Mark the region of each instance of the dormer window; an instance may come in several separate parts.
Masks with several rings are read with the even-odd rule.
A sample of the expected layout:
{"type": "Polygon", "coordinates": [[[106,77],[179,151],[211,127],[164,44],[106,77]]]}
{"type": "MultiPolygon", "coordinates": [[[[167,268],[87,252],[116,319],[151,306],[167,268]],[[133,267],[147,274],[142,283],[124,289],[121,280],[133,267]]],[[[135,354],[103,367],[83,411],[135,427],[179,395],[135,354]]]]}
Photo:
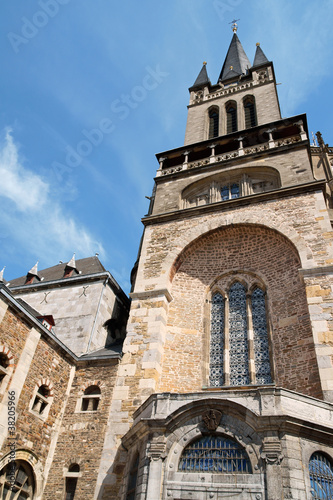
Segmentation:
{"type": "Polygon", "coordinates": [[[216,137],[218,137],[219,133],[219,112],[218,108],[215,107],[209,110],[209,139],[216,137]]]}
{"type": "Polygon", "coordinates": [[[237,119],[237,106],[236,102],[231,102],[226,105],[227,123],[227,134],[229,134],[237,131],[238,130],[237,119]]]}

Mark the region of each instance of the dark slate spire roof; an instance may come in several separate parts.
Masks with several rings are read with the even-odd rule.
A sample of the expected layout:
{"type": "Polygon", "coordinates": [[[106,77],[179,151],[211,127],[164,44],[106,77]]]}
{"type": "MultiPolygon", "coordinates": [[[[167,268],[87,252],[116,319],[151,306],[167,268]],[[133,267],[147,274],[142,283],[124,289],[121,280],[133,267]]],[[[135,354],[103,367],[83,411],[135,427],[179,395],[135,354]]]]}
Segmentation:
{"type": "Polygon", "coordinates": [[[258,66],[265,63],[269,62],[267,58],[261,48],[259,43],[256,44],[257,46],[254,60],[253,67],[258,66]]]}
{"type": "Polygon", "coordinates": [[[192,87],[190,88],[200,87],[206,85],[211,84],[210,80],[207,73],[206,64],[208,63],[204,62],[203,65],[203,66],[199,74],[192,87]]]}
{"type": "Polygon", "coordinates": [[[219,81],[224,81],[235,76],[239,76],[242,74],[246,74],[248,68],[252,67],[246,54],[235,31],[228,50],[228,52],[225,60],[219,77],[219,81]]]}

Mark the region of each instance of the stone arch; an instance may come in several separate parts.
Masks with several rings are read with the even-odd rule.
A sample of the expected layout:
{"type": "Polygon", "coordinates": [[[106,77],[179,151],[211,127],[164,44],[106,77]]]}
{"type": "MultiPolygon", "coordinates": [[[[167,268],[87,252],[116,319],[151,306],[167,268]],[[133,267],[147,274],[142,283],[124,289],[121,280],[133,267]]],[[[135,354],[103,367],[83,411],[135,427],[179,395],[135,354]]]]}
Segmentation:
{"type": "MultiPolygon", "coordinates": [[[[171,283],[178,266],[188,249],[202,238],[218,230],[222,230],[229,227],[242,226],[254,226],[267,229],[278,234],[296,250],[300,260],[300,267],[310,267],[314,266],[312,251],[308,248],[303,238],[300,237],[295,230],[288,225],[284,223],[278,225],[272,219],[268,225],[262,221],[262,216],[252,212],[245,216],[236,212],[230,216],[227,216],[211,219],[207,225],[207,220],[199,221],[197,225],[193,225],[191,229],[182,234],[175,240],[172,248],[165,257],[165,262],[164,266],[167,272],[168,280],[171,283]]],[[[266,218],[269,219],[269,213],[266,218]]]]}
{"type": "Polygon", "coordinates": [[[276,384],[291,390],[316,397],[322,397],[318,366],[304,283],[299,273],[301,262],[296,246],[282,234],[263,225],[243,224],[235,224],[207,232],[195,240],[183,250],[173,264],[170,280],[170,291],[173,298],[169,305],[168,320],[168,340],[165,344],[160,390],[167,391],[169,386],[179,386],[184,393],[207,385],[207,367],[210,354],[208,346],[210,314],[208,291],[218,276],[230,273],[231,278],[250,272],[257,275],[265,286],[266,300],[267,327],[272,339],[272,363],[276,384]],[[291,354],[289,358],[285,359],[284,353],[287,346],[291,354]],[[186,379],[186,374],[191,371],[191,380],[186,379]]]}
{"type": "MultiPolygon", "coordinates": [[[[167,426],[168,435],[166,445],[166,454],[164,480],[164,492],[173,490],[177,498],[177,490],[181,489],[181,484],[185,482],[190,491],[192,480],[196,485],[200,482],[212,492],[215,488],[221,493],[225,489],[226,495],[230,486],[225,474],[218,474],[213,482],[210,472],[188,473],[178,471],[178,465],[185,448],[199,438],[209,434],[226,438],[235,442],[245,451],[251,464],[252,471],[248,475],[249,492],[253,488],[257,488],[257,492],[264,492],[264,476],[260,454],[260,448],[262,444],[262,438],[257,430],[258,422],[258,415],[236,402],[214,398],[203,398],[203,399],[188,403],[182,406],[167,418],[167,426]],[[208,431],[203,422],[203,417],[208,410],[220,415],[220,420],[215,430],[208,431]]],[[[234,485],[235,491],[238,485],[234,485]]]]}
{"type": "MultiPolygon", "coordinates": [[[[34,500],[42,500],[42,493],[44,477],[44,473],[42,463],[34,453],[28,450],[24,449],[16,449],[15,452],[15,461],[20,461],[24,462],[30,466],[32,470],[34,478],[35,484],[34,500]]],[[[12,457],[10,453],[9,453],[0,460],[0,472],[7,464],[12,461],[12,457]]]]}

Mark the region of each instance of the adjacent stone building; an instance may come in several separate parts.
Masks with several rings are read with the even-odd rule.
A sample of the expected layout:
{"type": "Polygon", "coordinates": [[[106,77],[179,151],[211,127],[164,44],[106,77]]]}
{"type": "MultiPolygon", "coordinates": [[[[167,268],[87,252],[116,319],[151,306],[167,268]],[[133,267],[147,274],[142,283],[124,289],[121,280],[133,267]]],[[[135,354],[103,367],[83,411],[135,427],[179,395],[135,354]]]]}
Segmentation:
{"type": "MultiPolygon", "coordinates": [[[[184,146],[156,155],[159,163],[149,213],[143,218],[144,230],[138,261],[132,273],[131,307],[125,333],[129,301],[96,257],[61,265],[39,272],[34,267],[27,276],[0,288],[2,363],[2,415],[7,415],[10,390],[15,390],[17,417],[15,487],[22,498],[111,499],[131,500],[286,499],[333,499],[333,288],[332,175],[333,153],[318,132],[316,145],[310,145],[306,115],[281,118],[273,65],[258,44],[252,65],[237,36],[237,25],[217,83],[211,85],[205,62],[191,90],[184,146]]],[[[2,498],[9,499],[7,475],[10,467],[10,441],[7,424],[0,427],[2,448],[0,459],[2,498]]]]}

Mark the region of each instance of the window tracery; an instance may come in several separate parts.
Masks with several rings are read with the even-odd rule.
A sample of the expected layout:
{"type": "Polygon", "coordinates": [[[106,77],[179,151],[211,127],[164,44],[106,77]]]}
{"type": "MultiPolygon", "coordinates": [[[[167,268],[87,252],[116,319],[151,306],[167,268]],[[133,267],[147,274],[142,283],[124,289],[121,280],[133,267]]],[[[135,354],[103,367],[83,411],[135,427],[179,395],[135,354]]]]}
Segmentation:
{"type": "Polygon", "coordinates": [[[238,279],[230,287],[225,299],[220,291],[213,293],[211,304],[210,351],[210,366],[209,383],[211,387],[219,387],[224,385],[239,386],[252,384],[263,385],[272,383],[272,375],[269,348],[268,325],[267,325],[265,292],[259,287],[254,285],[251,294],[247,293],[246,287],[238,279]]]}
{"type": "Polygon", "coordinates": [[[23,500],[32,500],[34,495],[35,486],[33,472],[31,466],[27,463],[21,460],[17,460],[14,462],[9,462],[3,469],[0,474],[0,498],[3,500],[10,500],[14,499],[23,500]]]}

